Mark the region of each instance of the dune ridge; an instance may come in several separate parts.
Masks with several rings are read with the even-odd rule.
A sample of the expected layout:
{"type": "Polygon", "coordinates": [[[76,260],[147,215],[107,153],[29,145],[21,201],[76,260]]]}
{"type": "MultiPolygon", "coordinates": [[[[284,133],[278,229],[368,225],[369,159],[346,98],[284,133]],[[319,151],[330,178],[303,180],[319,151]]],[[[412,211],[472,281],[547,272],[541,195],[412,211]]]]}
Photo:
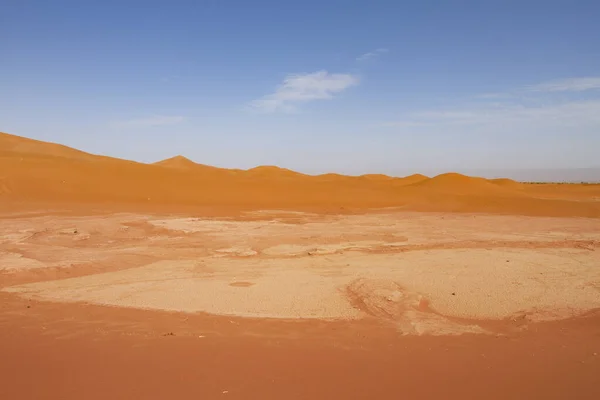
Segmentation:
{"type": "Polygon", "coordinates": [[[396,207],[401,207],[406,210],[472,212],[531,215],[600,217],[600,187],[591,185],[524,185],[508,179],[491,180],[452,173],[442,174],[431,178],[418,174],[405,177],[392,177],[380,174],[349,176],[332,173],[312,176],[275,166],[261,166],[246,170],[226,169],[199,164],[181,155],[152,164],[148,164],[86,153],[66,146],[0,133],[0,192],[3,200],[0,206],[10,204],[13,209],[31,203],[95,205],[126,209],[176,209],[182,207],[198,207],[250,209],[309,209],[317,211],[336,211],[396,207]]]}
{"type": "Polygon", "coordinates": [[[462,174],[452,172],[438,175],[432,178],[420,180],[414,183],[413,186],[426,190],[450,193],[473,194],[483,193],[488,194],[511,194],[516,195],[516,192],[511,192],[512,187],[502,184],[495,184],[490,180],[484,178],[467,176],[462,174]]]}
{"type": "Polygon", "coordinates": [[[178,155],[173,157],[153,163],[155,165],[167,167],[174,168],[194,168],[198,166],[202,166],[204,165],[198,164],[187,158],[181,155],[178,155]]]}
{"type": "Polygon", "coordinates": [[[279,167],[277,166],[266,165],[262,166],[259,166],[246,170],[245,173],[255,177],[276,178],[295,178],[302,177],[307,175],[288,169],[279,167]]]}
{"type": "Polygon", "coordinates": [[[493,179],[490,179],[490,182],[501,186],[518,188],[522,187],[522,183],[516,181],[511,179],[505,178],[497,178],[493,179]]]}

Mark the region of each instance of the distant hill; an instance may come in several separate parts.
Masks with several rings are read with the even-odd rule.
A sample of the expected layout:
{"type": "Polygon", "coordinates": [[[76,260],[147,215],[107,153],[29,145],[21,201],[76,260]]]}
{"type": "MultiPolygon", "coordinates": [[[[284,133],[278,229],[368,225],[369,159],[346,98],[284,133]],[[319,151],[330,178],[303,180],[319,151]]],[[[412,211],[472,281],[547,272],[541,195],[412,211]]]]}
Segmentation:
{"type": "Polygon", "coordinates": [[[307,176],[307,175],[284,168],[279,167],[275,166],[258,166],[247,170],[246,173],[252,176],[258,177],[271,178],[282,178],[303,177],[307,176]]]}
{"type": "Polygon", "coordinates": [[[186,171],[193,173],[211,174],[226,175],[236,174],[238,172],[243,172],[240,170],[220,168],[203,164],[193,162],[193,161],[183,156],[179,155],[177,156],[153,163],[153,165],[186,171]]]}
{"type": "Polygon", "coordinates": [[[474,174],[488,178],[509,178],[516,181],[523,182],[555,182],[578,183],[583,182],[600,183],[600,167],[592,167],[588,168],[579,168],[529,169],[514,169],[492,170],[473,170],[465,171],[469,174],[474,174]]]}
{"type": "Polygon", "coordinates": [[[477,177],[472,177],[456,173],[444,173],[436,176],[432,178],[423,180],[415,183],[411,186],[427,190],[443,193],[456,193],[465,194],[488,195],[500,195],[509,192],[510,189],[494,183],[488,179],[477,177]]]}
{"type": "Polygon", "coordinates": [[[600,185],[524,185],[507,178],[487,179],[455,173],[446,173],[429,178],[424,175],[416,174],[404,177],[394,177],[378,174],[348,176],[332,173],[314,176],[300,173],[276,166],[261,166],[245,170],[228,169],[199,164],[183,156],[177,156],[152,164],[145,164],[116,158],[94,155],[64,146],[0,133],[0,211],[9,205],[15,209],[30,204],[40,207],[98,207],[139,212],[144,209],[150,212],[197,210],[216,212],[233,209],[287,209],[332,212],[379,208],[400,207],[404,210],[447,212],[466,212],[561,216],[600,217],[600,185]]]}
{"type": "Polygon", "coordinates": [[[173,168],[180,168],[184,169],[189,168],[194,168],[200,165],[183,156],[179,155],[153,163],[156,165],[173,168]]]}
{"type": "Polygon", "coordinates": [[[402,181],[402,183],[407,185],[412,184],[418,183],[426,180],[430,178],[429,177],[425,175],[419,174],[414,174],[401,178],[397,178],[402,181]]]}
{"type": "Polygon", "coordinates": [[[97,156],[59,144],[45,142],[0,132],[0,155],[10,155],[58,157],[73,159],[79,159],[92,160],[99,156],[97,156]]]}

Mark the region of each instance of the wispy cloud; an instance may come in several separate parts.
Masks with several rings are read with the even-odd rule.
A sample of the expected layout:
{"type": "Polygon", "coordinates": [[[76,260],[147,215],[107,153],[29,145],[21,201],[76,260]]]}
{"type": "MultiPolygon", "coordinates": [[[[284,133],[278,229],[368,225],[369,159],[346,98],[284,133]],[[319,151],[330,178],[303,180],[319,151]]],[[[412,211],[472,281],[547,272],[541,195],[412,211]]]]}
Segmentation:
{"type": "Polygon", "coordinates": [[[286,112],[295,111],[297,104],[317,100],[323,100],[332,99],[334,95],[339,93],[350,87],[358,84],[360,79],[356,76],[351,74],[331,74],[324,70],[312,73],[288,75],[273,93],[262,97],[251,102],[250,107],[258,111],[265,112],[274,112],[281,111],[286,112]]]}
{"type": "Polygon", "coordinates": [[[356,58],[356,61],[362,62],[370,60],[375,58],[389,51],[387,48],[379,48],[375,50],[364,54],[363,54],[356,58]]]}
{"type": "Polygon", "coordinates": [[[397,121],[384,123],[383,126],[402,127],[425,127],[462,126],[503,128],[509,125],[521,124],[552,125],[556,127],[577,124],[594,124],[600,128],[600,101],[582,101],[548,105],[528,106],[507,104],[491,106],[475,106],[468,108],[459,108],[418,112],[407,115],[402,119],[397,121]]]}
{"type": "Polygon", "coordinates": [[[537,96],[541,95],[561,92],[574,93],[595,90],[600,90],[600,77],[580,77],[549,81],[517,88],[503,92],[484,93],[474,96],[478,99],[497,100],[495,99],[507,100],[511,98],[516,99],[526,97],[537,96]]]}
{"type": "Polygon", "coordinates": [[[181,116],[173,116],[158,115],[149,117],[137,119],[133,119],[115,122],[110,125],[116,128],[144,128],[178,124],[185,121],[185,117],[181,116]]]}
{"type": "Polygon", "coordinates": [[[600,89],[600,77],[583,77],[579,78],[572,78],[547,82],[526,87],[529,91],[540,92],[579,92],[589,90],[600,89]]]}
{"type": "Polygon", "coordinates": [[[552,96],[550,92],[580,92],[585,90],[600,89],[600,78],[574,78],[557,81],[548,82],[527,86],[507,93],[491,93],[475,96],[476,101],[468,104],[432,110],[425,110],[409,113],[396,120],[383,123],[378,126],[391,127],[408,131],[418,130],[436,132],[463,132],[469,130],[483,134],[489,133],[518,132],[525,134],[544,134],[550,132],[570,132],[575,131],[581,134],[590,134],[600,129],[600,99],[596,96],[585,100],[575,97],[569,98],[552,96]],[[488,102],[491,98],[495,102],[488,102]]]}

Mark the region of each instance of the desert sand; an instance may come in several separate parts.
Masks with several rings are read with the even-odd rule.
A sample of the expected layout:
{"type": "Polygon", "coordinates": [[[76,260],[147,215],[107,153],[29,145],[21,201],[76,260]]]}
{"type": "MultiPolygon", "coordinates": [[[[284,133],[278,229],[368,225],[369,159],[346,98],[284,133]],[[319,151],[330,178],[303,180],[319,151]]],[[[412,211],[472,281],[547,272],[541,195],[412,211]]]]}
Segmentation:
{"type": "Polygon", "coordinates": [[[0,133],[0,343],[1,398],[245,398],[497,398],[599,398],[598,378],[600,369],[600,185],[531,185],[506,179],[489,180],[452,173],[435,176],[392,177],[375,174],[352,177],[333,174],[310,176],[271,165],[236,171],[209,166],[178,156],[151,165],[89,154],[58,145],[0,133]]]}
{"type": "Polygon", "coordinates": [[[322,212],[346,212],[388,207],[400,207],[406,211],[468,212],[540,216],[600,217],[600,185],[527,185],[508,180],[489,180],[450,173],[429,178],[421,175],[405,177],[392,177],[367,175],[356,177],[329,174],[310,176],[277,167],[262,166],[245,171],[223,169],[198,164],[180,156],[150,165],[89,154],[62,146],[0,133],[0,194],[4,210],[60,206],[70,205],[69,209],[78,208],[117,211],[140,211],[200,212],[204,215],[208,212],[230,214],[236,210],[258,210],[271,209],[322,212]]]}

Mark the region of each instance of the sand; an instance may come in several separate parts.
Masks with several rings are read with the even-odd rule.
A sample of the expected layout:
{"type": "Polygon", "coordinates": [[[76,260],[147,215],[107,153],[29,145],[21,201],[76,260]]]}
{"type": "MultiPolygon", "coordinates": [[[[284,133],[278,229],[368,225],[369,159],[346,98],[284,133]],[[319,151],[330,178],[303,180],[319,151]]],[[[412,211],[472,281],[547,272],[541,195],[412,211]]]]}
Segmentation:
{"type": "Polygon", "coordinates": [[[599,398],[600,255],[600,185],[529,185],[505,179],[488,180],[451,173],[436,176],[391,177],[382,175],[345,176],[333,173],[313,177],[270,165],[244,171],[210,167],[179,156],[152,165],[89,154],[67,147],[0,133],[0,355],[0,397],[25,399],[212,398],[277,399],[386,398],[447,399],[599,398]]]}
{"type": "Polygon", "coordinates": [[[326,212],[345,212],[385,207],[400,207],[404,210],[450,212],[468,212],[546,216],[563,216],[600,217],[600,185],[562,185],[558,186],[530,185],[478,178],[451,173],[429,178],[422,175],[412,175],[408,177],[389,177],[373,175],[351,177],[335,174],[311,176],[272,166],[260,166],[246,171],[217,168],[199,164],[180,155],[154,164],[145,164],[107,157],[93,155],[63,146],[0,133],[0,194],[3,200],[0,204],[0,210],[22,209],[28,205],[30,209],[52,206],[62,208],[84,207],[116,211],[140,211],[165,212],[220,210],[230,213],[232,209],[256,210],[277,208],[281,209],[326,212]]]}
{"type": "Polygon", "coordinates": [[[240,219],[157,217],[148,215],[122,214],[100,217],[47,217],[6,219],[2,227],[0,267],[7,274],[17,276],[24,271],[47,268],[72,270],[96,263],[113,264],[116,270],[79,277],[7,286],[2,291],[36,299],[66,302],[82,302],[115,306],[194,313],[198,312],[245,317],[299,319],[356,319],[373,317],[395,326],[401,334],[429,334],[490,333],[476,321],[525,319],[530,322],[571,318],[600,307],[600,246],[600,230],[595,220],[586,219],[434,214],[404,212],[329,216],[274,211],[245,213],[240,219]],[[121,268],[118,263],[127,258],[141,257],[136,267],[121,268]]]}
{"type": "Polygon", "coordinates": [[[598,338],[600,333],[599,314],[575,320],[537,324],[535,328],[505,335],[399,336],[396,331],[364,320],[345,322],[262,320],[204,315],[151,312],[129,308],[115,308],[73,303],[38,302],[0,293],[0,374],[2,381],[0,392],[5,399],[162,399],[166,398],[239,399],[369,399],[397,399],[399,395],[413,399],[530,399],[534,398],[595,400],[600,394],[597,379],[600,369],[598,338]]]}

